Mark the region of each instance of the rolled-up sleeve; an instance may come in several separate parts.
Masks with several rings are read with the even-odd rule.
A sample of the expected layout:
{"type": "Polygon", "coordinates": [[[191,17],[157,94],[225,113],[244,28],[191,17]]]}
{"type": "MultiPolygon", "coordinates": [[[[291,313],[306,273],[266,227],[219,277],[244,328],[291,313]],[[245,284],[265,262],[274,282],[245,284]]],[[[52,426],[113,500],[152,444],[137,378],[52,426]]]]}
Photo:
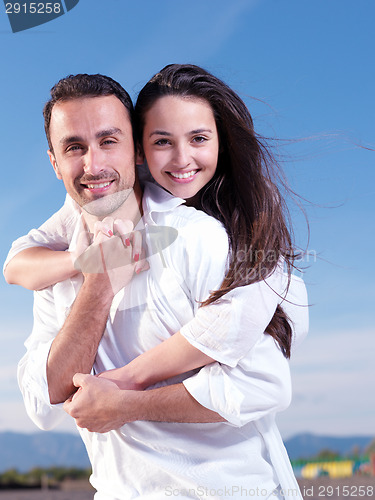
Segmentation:
{"type": "Polygon", "coordinates": [[[52,342],[59,330],[59,326],[57,322],[52,288],[48,288],[40,292],[35,292],[34,297],[34,325],[32,333],[25,343],[27,351],[21,360],[18,365],[18,381],[24,401],[27,413],[33,422],[42,429],[49,430],[59,424],[66,414],[62,409],[62,405],[50,405],[46,369],[48,356],[52,342]]]}
{"type": "Polygon", "coordinates": [[[281,293],[285,292],[287,280],[280,272],[276,274],[267,281],[261,281],[250,285],[239,287],[226,294],[220,301],[198,309],[194,318],[180,329],[181,334],[195,347],[214,359],[229,366],[234,367],[256,343],[260,339],[272,318],[280,300],[281,293]]]}
{"type": "Polygon", "coordinates": [[[306,289],[302,279],[292,275],[289,281],[287,274],[279,268],[267,279],[249,285],[236,288],[224,295],[218,302],[199,308],[196,313],[194,318],[181,328],[180,333],[195,347],[220,363],[233,367],[241,360],[263,335],[275,312],[277,306],[281,305],[288,317],[292,328],[292,337],[294,345],[301,341],[307,333],[308,327],[308,310],[306,289]]]}
{"type": "Polygon", "coordinates": [[[195,375],[187,379],[183,382],[186,389],[201,405],[220,414],[229,424],[240,427],[248,423],[259,419],[268,414],[280,411],[289,406],[291,399],[291,383],[289,365],[273,338],[268,335],[264,334],[247,354],[235,367],[231,367],[217,363],[205,366],[195,375]]]}
{"type": "Polygon", "coordinates": [[[45,247],[54,250],[62,251],[67,249],[71,240],[76,223],[79,217],[79,212],[74,201],[67,194],[63,207],[53,215],[37,229],[33,229],[27,234],[14,241],[5,261],[3,267],[3,272],[11,259],[24,250],[34,247],[45,247]]]}

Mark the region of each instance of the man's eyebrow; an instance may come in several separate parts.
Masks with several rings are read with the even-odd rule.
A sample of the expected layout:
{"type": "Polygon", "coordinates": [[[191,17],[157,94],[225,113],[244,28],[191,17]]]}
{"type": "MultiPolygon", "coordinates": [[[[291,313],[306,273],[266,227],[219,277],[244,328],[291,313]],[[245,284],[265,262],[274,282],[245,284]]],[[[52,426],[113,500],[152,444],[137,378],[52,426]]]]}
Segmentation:
{"type": "Polygon", "coordinates": [[[96,134],[96,138],[102,138],[107,136],[116,135],[123,135],[123,134],[122,130],[116,127],[111,127],[113,128],[106,129],[101,131],[96,134]]]}
{"type": "Polygon", "coordinates": [[[80,142],[83,140],[82,137],[78,136],[66,136],[62,138],[61,137],[60,144],[65,145],[76,142],[80,142]]]}
{"type": "MultiPolygon", "coordinates": [[[[123,134],[122,130],[116,127],[111,127],[113,128],[106,129],[98,132],[95,136],[98,139],[109,136],[114,135],[123,135],[123,134]]],[[[72,135],[74,136],[66,136],[61,139],[59,143],[65,146],[69,144],[77,142],[78,143],[83,142],[84,140],[82,136],[76,136],[72,135]]]]}

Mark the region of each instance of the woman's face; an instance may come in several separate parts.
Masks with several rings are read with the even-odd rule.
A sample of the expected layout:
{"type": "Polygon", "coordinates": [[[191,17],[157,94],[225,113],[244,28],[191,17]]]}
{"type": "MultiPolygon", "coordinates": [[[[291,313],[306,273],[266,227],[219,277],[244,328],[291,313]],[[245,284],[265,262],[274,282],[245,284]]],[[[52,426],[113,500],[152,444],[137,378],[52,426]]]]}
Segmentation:
{"type": "Polygon", "coordinates": [[[219,139],[214,115],[211,107],[207,101],[197,98],[185,98],[173,96],[166,96],[158,99],[145,115],[145,124],[143,134],[143,150],[152,176],[161,186],[175,196],[187,199],[194,197],[213,177],[217,167],[219,147],[219,139]]]}

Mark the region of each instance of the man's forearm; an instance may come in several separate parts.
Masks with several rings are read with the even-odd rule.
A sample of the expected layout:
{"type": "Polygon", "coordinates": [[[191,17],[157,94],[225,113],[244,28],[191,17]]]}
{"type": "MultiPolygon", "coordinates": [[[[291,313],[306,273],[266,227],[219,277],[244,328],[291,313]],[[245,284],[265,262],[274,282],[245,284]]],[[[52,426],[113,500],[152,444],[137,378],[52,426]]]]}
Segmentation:
{"type": "Polygon", "coordinates": [[[131,411],[133,411],[133,420],[188,423],[206,423],[221,422],[226,421],[219,414],[204,407],[193,398],[182,383],[174,385],[171,385],[144,391],[127,391],[127,395],[124,398],[126,406],[131,411]]]}
{"type": "Polygon", "coordinates": [[[82,374],[77,374],[74,378],[75,386],[82,388],[74,397],[65,402],[64,409],[75,419],[78,426],[93,432],[106,432],[117,429],[127,423],[140,420],[147,421],[191,423],[211,423],[225,421],[220,415],[202,406],[193,398],[182,384],[172,385],[145,391],[121,390],[113,381],[82,374]]]}
{"type": "Polygon", "coordinates": [[[106,274],[100,275],[88,275],[74,303],[71,311],[64,325],[52,343],[47,362],[47,377],[51,404],[64,402],[75,390],[72,380],[75,373],[90,373],[93,365],[98,347],[103,334],[113,297],[112,288],[106,274]]]}

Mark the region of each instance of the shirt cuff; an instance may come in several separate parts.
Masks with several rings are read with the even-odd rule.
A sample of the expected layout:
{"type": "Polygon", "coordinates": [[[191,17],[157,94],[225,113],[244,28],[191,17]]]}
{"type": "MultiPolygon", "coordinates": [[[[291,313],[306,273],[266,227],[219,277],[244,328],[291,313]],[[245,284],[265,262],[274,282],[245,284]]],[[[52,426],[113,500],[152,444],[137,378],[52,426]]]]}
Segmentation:
{"type": "Polygon", "coordinates": [[[18,381],[23,397],[27,413],[33,422],[40,428],[44,430],[48,430],[54,428],[65,418],[66,414],[62,409],[63,403],[53,405],[50,403],[47,380],[46,367],[46,363],[53,339],[51,341],[41,345],[31,353],[27,353],[20,361],[18,367],[18,381]]]}
{"type": "Polygon", "coordinates": [[[241,427],[252,421],[256,421],[266,415],[281,411],[289,406],[291,398],[291,385],[289,364],[276,344],[273,338],[264,334],[262,338],[246,357],[234,368],[217,363],[213,363],[204,367],[195,375],[183,381],[185,387],[191,395],[195,399],[203,406],[219,414],[230,424],[241,427]]]}
{"type": "Polygon", "coordinates": [[[228,424],[238,427],[243,425],[241,418],[241,407],[244,397],[240,390],[234,385],[229,376],[226,375],[219,364],[215,363],[204,367],[195,375],[183,381],[184,386],[194,399],[203,406],[217,413],[226,420],[228,424]]]}

